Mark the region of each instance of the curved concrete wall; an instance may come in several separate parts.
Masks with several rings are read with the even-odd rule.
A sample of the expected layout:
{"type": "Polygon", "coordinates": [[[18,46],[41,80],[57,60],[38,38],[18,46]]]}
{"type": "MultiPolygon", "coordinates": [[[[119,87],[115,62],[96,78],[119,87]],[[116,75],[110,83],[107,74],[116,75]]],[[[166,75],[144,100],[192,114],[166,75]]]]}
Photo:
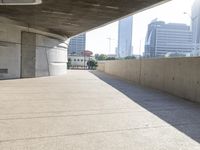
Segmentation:
{"type": "Polygon", "coordinates": [[[127,80],[149,87],[161,90],[183,98],[193,101],[200,102],[200,57],[194,58],[174,58],[158,59],[136,60],[124,60],[110,61],[98,62],[98,70],[103,71],[109,74],[117,76],[123,79],[127,80]]]}
{"type": "Polygon", "coordinates": [[[41,35],[36,34],[36,76],[44,76],[48,75],[52,76],[59,75],[66,73],[67,65],[67,44],[65,44],[61,41],[57,39],[55,39],[41,35]]]}

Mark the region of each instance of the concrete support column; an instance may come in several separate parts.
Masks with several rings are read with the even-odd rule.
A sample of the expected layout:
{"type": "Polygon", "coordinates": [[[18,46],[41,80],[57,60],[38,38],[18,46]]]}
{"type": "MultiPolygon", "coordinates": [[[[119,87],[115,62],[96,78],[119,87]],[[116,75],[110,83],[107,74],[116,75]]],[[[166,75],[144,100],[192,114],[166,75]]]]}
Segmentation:
{"type": "Polygon", "coordinates": [[[50,75],[50,76],[61,75],[65,73],[66,73],[67,65],[67,44],[63,43],[65,42],[63,41],[49,37],[43,35],[37,34],[36,37],[36,75],[37,77],[41,76],[45,76],[50,75]]]}
{"type": "Polygon", "coordinates": [[[22,36],[21,57],[21,77],[24,78],[34,77],[49,76],[60,75],[65,73],[67,68],[66,64],[67,62],[67,48],[66,44],[63,43],[63,41],[42,35],[29,32],[22,32],[22,36]]]}
{"type": "Polygon", "coordinates": [[[66,73],[67,65],[67,46],[66,39],[50,33],[43,32],[36,30],[16,25],[8,25],[0,22],[0,79],[24,78],[28,78],[46,76],[62,75],[62,74],[66,73]]]}
{"type": "Polygon", "coordinates": [[[21,77],[24,78],[28,78],[35,77],[36,72],[35,68],[36,60],[36,35],[35,33],[25,32],[23,31],[21,35],[21,77]]]}
{"type": "Polygon", "coordinates": [[[20,77],[20,66],[21,46],[21,31],[18,27],[14,25],[10,25],[6,24],[0,22],[0,79],[21,78],[20,77]]]}

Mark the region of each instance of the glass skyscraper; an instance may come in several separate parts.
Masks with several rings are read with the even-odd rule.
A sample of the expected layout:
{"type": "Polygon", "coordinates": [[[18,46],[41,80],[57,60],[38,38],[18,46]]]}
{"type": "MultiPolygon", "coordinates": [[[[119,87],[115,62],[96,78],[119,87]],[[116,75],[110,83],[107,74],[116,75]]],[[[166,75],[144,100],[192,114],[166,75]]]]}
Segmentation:
{"type": "Polygon", "coordinates": [[[191,21],[192,21],[191,25],[192,23],[192,32],[193,38],[194,50],[193,55],[200,56],[200,0],[196,0],[193,5],[192,10],[191,21]]]}
{"type": "Polygon", "coordinates": [[[192,14],[191,18],[192,24],[193,38],[193,42],[196,43],[200,43],[200,0],[196,0],[193,5],[192,10],[192,14]]]}
{"type": "Polygon", "coordinates": [[[70,39],[68,50],[68,53],[72,55],[72,54],[75,55],[81,55],[81,52],[82,54],[84,50],[85,52],[86,38],[86,34],[84,33],[82,34],[81,34],[77,36],[70,39]]]}
{"type": "Polygon", "coordinates": [[[190,31],[190,27],[184,24],[180,24],[174,23],[165,24],[165,22],[161,21],[154,20],[148,25],[148,29],[146,37],[145,46],[145,51],[144,55],[147,57],[155,57],[164,56],[168,53],[185,54],[189,54],[191,53],[193,49],[192,38],[192,32],[190,31]]]}
{"type": "Polygon", "coordinates": [[[118,32],[118,40],[117,57],[119,58],[123,58],[129,56],[131,56],[133,52],[131,51],[133,50],[132,45],[132,31],[133,17],[131,16],[126,18],[125,18],[119,21],[118,32]]]}

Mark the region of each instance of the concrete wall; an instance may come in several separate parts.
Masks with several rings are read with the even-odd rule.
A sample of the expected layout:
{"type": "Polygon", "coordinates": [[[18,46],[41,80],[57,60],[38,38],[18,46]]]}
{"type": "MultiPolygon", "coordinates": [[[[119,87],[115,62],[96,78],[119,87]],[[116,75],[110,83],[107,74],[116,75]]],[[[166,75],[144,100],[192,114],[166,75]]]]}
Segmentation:
{"type": "Polygon", "coordinates": [[[66,64],[67,62],[67,45],[65,42],[66,39],[59,36],[48,33],[37,31],[39,30],[32,29],[15,24],[11,22],[7,23],[0,18],[0,79],[5,79],[25,77],[33,77],[53,75],[60,75],[65,73],[67,68],[66,64]],[[22,33],[25,33],[27,36],[27,38],[22,38],[22,33]],[[34,41],[30,40],[29,35],[34,36],[34,41]],[[34,71],[33,75],[27,74],[32,71],[34,71]],[[3,72],[1,71],[7,69],[7,72],[3,72]],[[30,65],[29,60],[33,66],[27,66],[30,65]],[[29,54],[35,54],[33,56],[29,54]]]}
{"type": "Polygon", "coordinates": [[[135,60],[127,60],[107,61],[98,63],[98,70],[103,71],[109,74],[114,75],[127,80],[149,87],[161,90],[183,98],[193,101],[200,102],[200,57],[193,58],[175,58],[157,59],[135,60]]]}
{"type": "Polygon", "coordinates": [[[0,23],[0,69],[8,69],[8,72],[6,73],[0,73],[0,79],[18,78],[20,77],[20,69],[21,45],[21,30],[19,27],[11,25],[6,25],[2,23],[0,23]]]}

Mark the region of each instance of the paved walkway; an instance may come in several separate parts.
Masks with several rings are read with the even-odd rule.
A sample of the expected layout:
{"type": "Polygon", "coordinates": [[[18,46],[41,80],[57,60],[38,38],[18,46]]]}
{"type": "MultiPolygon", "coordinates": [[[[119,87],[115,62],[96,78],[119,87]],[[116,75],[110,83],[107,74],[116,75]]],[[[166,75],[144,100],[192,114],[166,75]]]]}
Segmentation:
{"type": "Polygon", "coordinates": [[[185,101],[158,91],[130,84],[110,76],[98,72],[78,71],[68,71],[67,75],[56,77],[49,77],[33,79],[11,80],[0,81],[0,150],[200,150],[200,105],[185,101]]]}

